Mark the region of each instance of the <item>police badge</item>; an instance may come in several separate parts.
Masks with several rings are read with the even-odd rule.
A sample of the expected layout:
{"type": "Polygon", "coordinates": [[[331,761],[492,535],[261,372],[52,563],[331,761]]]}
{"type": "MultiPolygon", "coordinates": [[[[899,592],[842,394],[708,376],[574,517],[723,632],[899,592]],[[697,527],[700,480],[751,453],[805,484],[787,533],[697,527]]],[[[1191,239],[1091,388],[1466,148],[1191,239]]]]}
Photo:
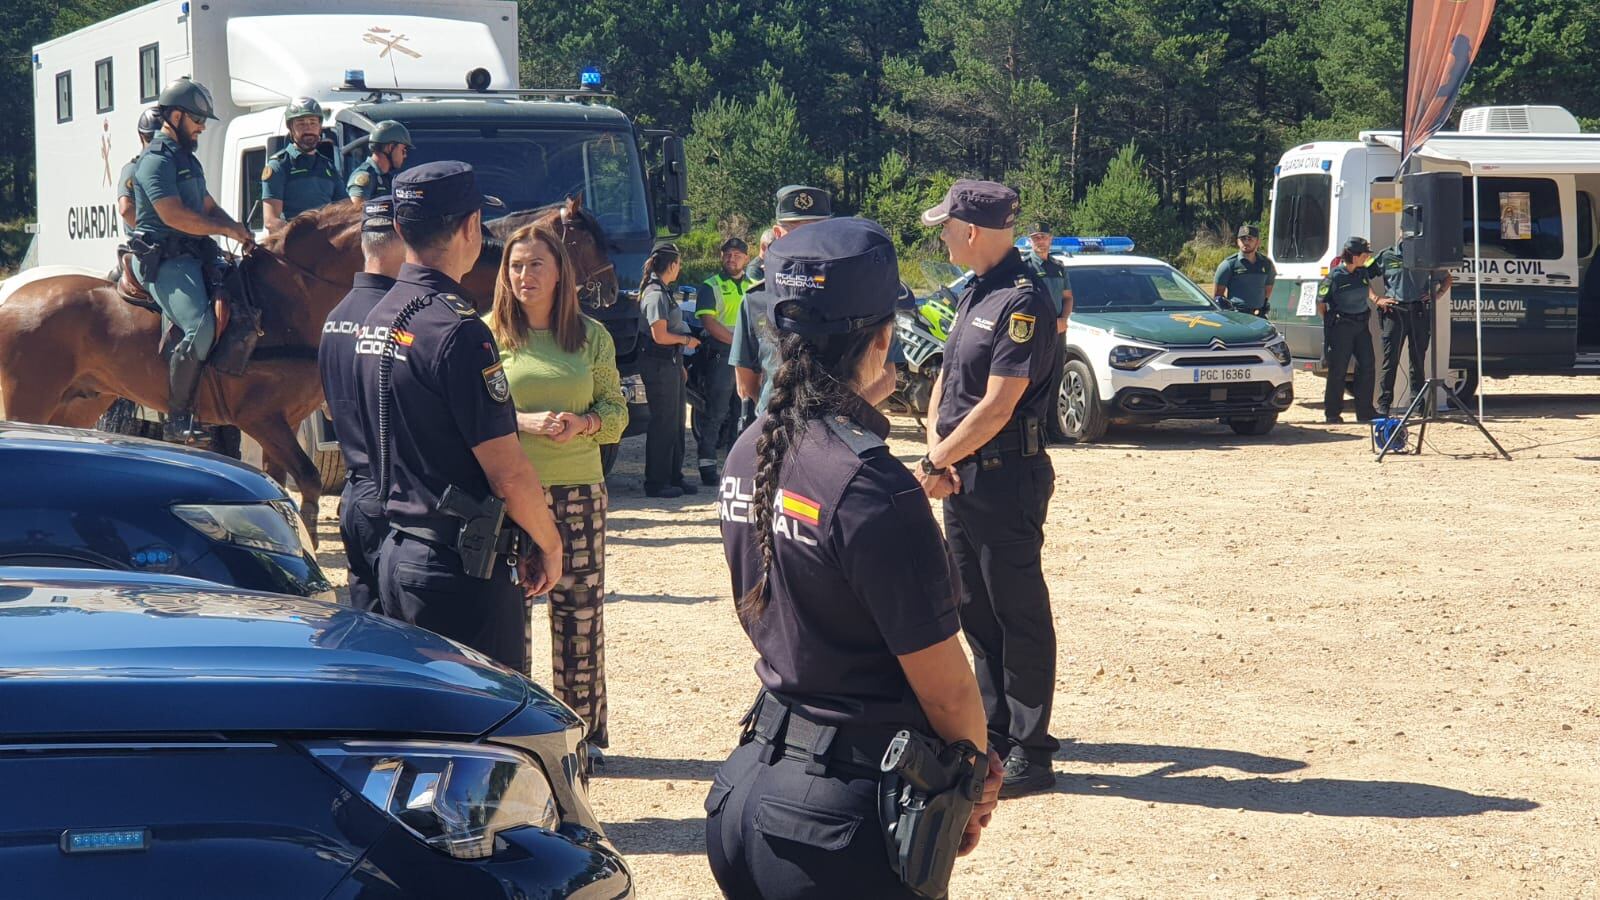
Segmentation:
{"type": "Polygon", "coordinates": [[[1034,316],[1021,313],[1013,313],[1010,318],[1008,331],[1008,335],[1013,342],[1020,344],[1028,342],[1034,335],[1036,320],[1034,316]]]}
{"type": "Polygon", "coordinates": [[[499,403],[506,402],[510,396],[509,381],[500,362],[496,363],[482,370],[482,375],[489,395],[494,402],[499,403]]]}

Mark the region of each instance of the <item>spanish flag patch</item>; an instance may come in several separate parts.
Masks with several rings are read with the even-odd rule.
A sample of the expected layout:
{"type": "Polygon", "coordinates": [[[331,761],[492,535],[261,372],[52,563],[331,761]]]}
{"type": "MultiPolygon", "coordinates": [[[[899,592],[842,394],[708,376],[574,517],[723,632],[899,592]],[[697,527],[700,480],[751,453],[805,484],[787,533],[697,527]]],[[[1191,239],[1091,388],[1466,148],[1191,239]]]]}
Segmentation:
{"type": "Polygon", "coordinates": [[[818,502],[786,490],[779,490],[777,497],[777,507],[782,514],[814,526],[819,524],[820,506],[818,502]]]}
{"type": "Polygon", "coordinates": [[[395,329],[393,333],[396,343],[405,347],[410,347],[414,341],[414,335],[406,330],[400,329],[395,329]]]}

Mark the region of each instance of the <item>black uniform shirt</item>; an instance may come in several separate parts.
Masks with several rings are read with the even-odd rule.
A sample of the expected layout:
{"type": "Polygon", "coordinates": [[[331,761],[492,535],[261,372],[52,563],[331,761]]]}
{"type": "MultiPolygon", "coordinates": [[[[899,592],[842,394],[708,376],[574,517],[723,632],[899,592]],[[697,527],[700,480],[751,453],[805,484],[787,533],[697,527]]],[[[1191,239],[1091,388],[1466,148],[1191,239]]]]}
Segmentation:
{"type": "Polygon", "coordinates": [[[329,314],[324,326],[318,352],[319,370],[326,403],[338,430],[339,445],[349,471],[354,478],[371,479],[367,441],[360,424],[360,395],[356,380],[356,346],[368,315],[396,282],[385,275],[362,273],[355,274],[352,289],[329,314]]]}
{"type": "Polygon", "coordinates": [[[1358,316],[1368,314],[1369,281],[1382,278],[1381,272],[1371,264],[1353,269],[1340,260],[1320,283],[1318,289],[1319,301],[1325,303],[1330,311],[1347,316],[1358,316]]]}
{"type": "MultiPolygon", "coordinates": [[[[912,475],[887,449],[888,420],[862,402],[849,418],[811,421],[788,454],[781,472],[774,516],[774,550],[767,609],[747,631],[760,656],[755,668],[763,685],[802,707],[810,716],[829,723],[927,727],[926,719],[895,656],[923,650],[953,636],[960,626],[953,569],[928,501],[912,475]]],[[[761,577],[761,557],[757,533],[750,520],[757,459],[755,450],[766,416],[742,433],[728,457],[719,495],[719,511],[734,595],[741,598],[761,577]]]]}
{"type": "Polygon", "coordinates": [[[495,340],[455,281],[439,271],[408,263],[401,268],[396,283],[369,315],[357,346],[357,386],[361,399],[361,419],[371,457],[374,481],[382,481],[377,467],[380,456],[378,375],[382,352],[395,319],[415,298],[434,296],[396,331],[397,343],[390,379],[390,486],[384,510],[393,524],[450,527],[460,523],[436,511],[445,488],[453,484],[478,501],[490,495],[488,480],[472,452],[474,445],[517,432],[515,412],[495,340]]]}
{"type": "Polygon", "coordinates": [[[1055,310],[1039,280],[1014,249],[998,266],[969,281],[958,301],[957,318],[947,343],[942,373],[943,383],[937,426],[939,437],[946,437],[986,394],[989,376],[1026,378],[1030,381],[1013,415],[1033,415],[1043,420],[1050,405],[1050,378],[1056,351],[1055,310]]]}

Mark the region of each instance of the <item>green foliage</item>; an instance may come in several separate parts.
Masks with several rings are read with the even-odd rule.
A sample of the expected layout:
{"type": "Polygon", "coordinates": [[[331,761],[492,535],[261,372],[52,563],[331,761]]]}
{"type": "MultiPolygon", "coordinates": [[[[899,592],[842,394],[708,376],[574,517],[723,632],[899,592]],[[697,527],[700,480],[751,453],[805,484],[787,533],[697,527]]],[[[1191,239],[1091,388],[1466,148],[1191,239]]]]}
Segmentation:
{"type": "Polygon", "coordinates": [[[1108,235],[1125,235],[1132,238],[1144,253],[1156,256],[1167,256],[1177,250],[1175,224],[1170,210],[1163,207],[1154,182],[1146,172],[1144,160],[1135,144],[1129,143],[1112,160],[1100,182],[1088,189],[1072,214],[1072,226],[1076,234],[1093,236],[1108,235]]]}
{"type": "Polygon", "coordinates": [[[876,173],[869,179],[867,192],[862,204],[861,215],[878,221],[893,238],[901,258],[914,257],[937,244],[937,232],[920,224],[921,212],[939,203],[955,178],[947,173],[918,174],[912,168],[906,156],[891,150],[883,159],[876,173]]]}
{"type": "Polygon", "coordinates": [[[1021,203],[1019,222],[1041,221],[1048,229],[1061,232],[1071,220],[1072,208],[1072,185],[1066,159],[1041,138],[1024,148],[1020,166],[1005,175],[1005,182],[1018,192],[1021,203]]]}
{"type": "Polygon", "coordinates": [[[749,238],[744,234],[725,233],[710,225],[705,225],[678,237],[674,242],[680,250],[682,269],[679,279],[680,284],[697,285],[721,269],[719,246],[728,237],[737,236],[749,238]]]}
{"type": "Polygon", "coordinates": [[[807,144],[801,130],[795,99],[775,82],[750,104],[719,95],[693,116],[693,130],[686,141],[691,205],[697,213],[727,233],[747,233],[764,227],[772,219],[775,191],[786,184],[814,182],[822,167],[819,159],[807,144]]]}
{"type": "Polygon", "coordinates": [[[1212,284],[1218,266],[1223,260],[1236,251],[1236,246],[1217,242],[1215,236],[1207,234],[1198,236],[1185,243],[1171,263],[1180,270],[1198,285],[1205,287],[1212,284]]]}

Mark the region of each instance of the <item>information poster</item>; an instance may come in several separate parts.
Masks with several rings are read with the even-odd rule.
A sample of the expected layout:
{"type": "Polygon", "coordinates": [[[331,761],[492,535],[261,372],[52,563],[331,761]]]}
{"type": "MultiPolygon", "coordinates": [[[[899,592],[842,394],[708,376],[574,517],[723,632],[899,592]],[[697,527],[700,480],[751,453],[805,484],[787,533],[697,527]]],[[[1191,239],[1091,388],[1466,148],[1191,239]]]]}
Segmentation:
{"type": "Polygon", "coordinates": [[[1532,236],[1531,197],[1529,192],[1499,192],[1500,216],[1500,237],[1501,241],[1512,240],[1530,240],[1532,236]]]}

